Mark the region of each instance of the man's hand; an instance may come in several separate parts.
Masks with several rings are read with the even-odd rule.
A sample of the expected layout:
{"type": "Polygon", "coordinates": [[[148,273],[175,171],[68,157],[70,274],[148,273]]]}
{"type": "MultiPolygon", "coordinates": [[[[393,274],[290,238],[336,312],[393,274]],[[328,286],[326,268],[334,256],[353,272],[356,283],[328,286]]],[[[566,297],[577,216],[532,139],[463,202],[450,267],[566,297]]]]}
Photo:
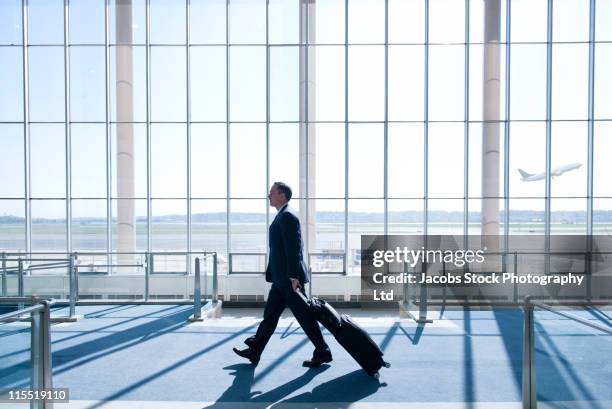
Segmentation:
{"type": "Polygon", "coordinates": [[[293,291],[296,291],[301,288],[301,286],[299,280],[294,278],[290,278],[293,291]]]}

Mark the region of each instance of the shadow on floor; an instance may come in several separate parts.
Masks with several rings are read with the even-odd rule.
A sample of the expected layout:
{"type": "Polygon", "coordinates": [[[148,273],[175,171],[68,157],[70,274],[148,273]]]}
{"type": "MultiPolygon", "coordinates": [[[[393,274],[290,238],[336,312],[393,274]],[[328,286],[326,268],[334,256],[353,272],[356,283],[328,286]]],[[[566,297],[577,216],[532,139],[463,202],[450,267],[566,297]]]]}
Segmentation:
{"type": "Polygon", "coordinates": [[[328,369],[330,365],[323,365],[318,368],[310,368],[296,378],[289,381],[267,392],[252,391],[254,379],[255,366],[250,364],[235,364],[222,369],[233,371],[229,374],[235,377],[230,386],[218,399],[214,404],[205,408],[212,409],[246,408],[253,409],[272,407],[276,408],[291,407],[312,403],[333,402],[335,408],[348,408],[353,403],[373,394],[382,386],[387,385],[369,376],[362,370],[357,370],[316,386],[312,390],[284,400],[288,396],[311,382],[315,377],[328,369]]]}

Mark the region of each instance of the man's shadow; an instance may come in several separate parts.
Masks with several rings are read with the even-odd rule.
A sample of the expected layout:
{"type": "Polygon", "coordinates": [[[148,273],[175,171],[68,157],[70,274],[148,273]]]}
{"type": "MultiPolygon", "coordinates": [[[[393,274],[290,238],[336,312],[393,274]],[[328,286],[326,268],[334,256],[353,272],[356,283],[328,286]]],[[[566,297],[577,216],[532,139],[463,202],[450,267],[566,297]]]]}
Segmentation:
{"type": "Polygon", "coordinates": [[[360,369],[317,386],[312,390],[281,402],[279,401],[309,383],[314,377],[328,369],[330,365],[323,365],[317,368],[310,368],[296,378],[265,393],[251,390],[254,380],[255,366],[251,364],[236,364],[222,368],[233,371],[229,374],[235,376],[232,384],[217,400],[213,405],[206,408],[223,409],[237,408],[262,409],[270,406],[283,407],[284,402],[288,404],[318,402],[353,402],[375,393],[382,386],[387,386],[370,377],[360,369]]]}

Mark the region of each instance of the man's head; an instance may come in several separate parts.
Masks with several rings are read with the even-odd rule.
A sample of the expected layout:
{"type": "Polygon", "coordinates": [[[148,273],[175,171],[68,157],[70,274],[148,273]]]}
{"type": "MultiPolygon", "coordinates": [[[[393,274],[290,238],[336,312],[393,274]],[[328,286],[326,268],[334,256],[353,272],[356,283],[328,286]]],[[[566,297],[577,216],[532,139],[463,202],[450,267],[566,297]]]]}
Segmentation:
{"type": "Polygon", "coordinates": [[[286,184],[282,182],[275,182],[272,186],[268,195],[270,206],[275,207],[277,210],[285,204],[291,199],[292,195],[292,191],[290,187],[286,184]]]}

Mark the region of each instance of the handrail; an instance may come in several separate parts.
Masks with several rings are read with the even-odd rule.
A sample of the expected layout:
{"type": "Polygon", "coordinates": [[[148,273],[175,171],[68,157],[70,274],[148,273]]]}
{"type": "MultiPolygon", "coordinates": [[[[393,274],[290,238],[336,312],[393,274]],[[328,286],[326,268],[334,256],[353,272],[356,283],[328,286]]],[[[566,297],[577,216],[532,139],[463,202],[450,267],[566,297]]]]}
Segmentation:
{"type": "MultiPolygon", "coordinates": [[[[535,306],[551,312],[564,317],[578,322],[582,324],[606,333],[612,335],[612,327],[607,327],[599,324],[574,315],[566,312],[555,310],[552,307],[545,304],[544,303],[531,300],[528,300],[528,302],[535,306]]],[[[559,305],[564,305],[563,303],[559,305]]]]}
{"type": "MultiPolygon", "coordinates": [[[[201,278],[201,262],[200,257],[196,257],[195,260],[194,283],[194,315],[187,320],[191,322],[202,320],[202,313],[201,315],[202,305],[201,278]]],[[[217,266],[217,252],[204,252],[203,254],[202,261],[212,257],[213,263],[212,287],[211,301],[214,307],[218,302],[218,289],[217,266]]],[[[204,280],[205,289],[204,292],[204,297],[207,297],[207,275],[205,269],[204,280]]]]}
{"type": "Polygon", "coordinates": [[[41,304],[37,304],[32,306],[23,308],[21,309],[0,315],[0,322],[4,322],[13,320],[13,319],[29,313],[37,312],[43,309],[45,307],[41,304]]]}
{"type": "MultiPolygon", "coordinates": [[[[534,301],[532,296],[527,296],[524,300],[524,327],[523,350],[522,398],[523,400],[523,409],[537,409],[537,392],[535,355],[534,309],[537,307],[580,323],[608,334],[612,335],[612,328],[603,326],[589,321],[575,315],[553,309],[552,307],[541,302],[534,301]]],[[[576,302],[568,301],[563,302],[559,301],[555,305],[564,305],[568,306],[577,305],[576,302]]],[[[580,300],[579,303],[586,306],[595,305],[595,303],[580,300]]]]}
{"type": "MultiPolygon", "coordinates": [[[[7,303],[37,303],[35,305],[5,314],[0,316],[0,322],[7,321],[25,314],[29,313],[31,317],[31,349],[30,358],[32,363],[31,386],[33,390],[49,390],[53,389],[52,370],[50,326],[50,307],[54,304],[54,300],[39,299],[35,297],[0,297],[0,304],[7,303]]],[[[41,400],[39,401],[31,401],[31,407],[46,408],[53,408],[52,402],[47,400],[41,400]]]]}

